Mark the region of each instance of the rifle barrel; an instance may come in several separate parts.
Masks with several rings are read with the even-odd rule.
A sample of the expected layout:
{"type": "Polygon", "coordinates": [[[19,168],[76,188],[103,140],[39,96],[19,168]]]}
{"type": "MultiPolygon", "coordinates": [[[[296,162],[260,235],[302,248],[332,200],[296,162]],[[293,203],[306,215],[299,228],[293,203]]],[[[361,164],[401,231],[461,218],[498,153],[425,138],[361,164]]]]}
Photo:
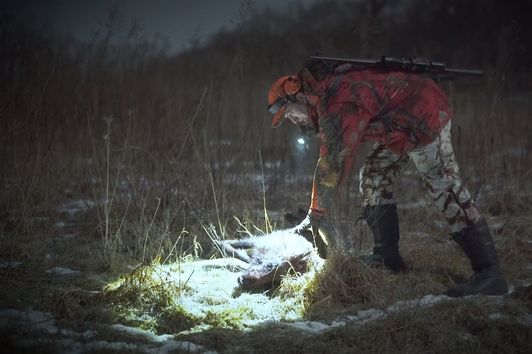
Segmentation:
{"type": "Polygon", "coordinates": [[[310,56],[311,60],[322,61],[329,61],[341,63],[348,63],[358,65],[371,65],[376,64],[380,62],[380,60],[369,59],[365,59],[343,58],[327,57],[317,56],[310,56]]]}
{"type": "Polygon", "coordinates": [[[483,71],[482,70],[472,69],[462,69],[450,68],[446,68],[445,71],[447,73],[460,75],[471,76],[481,76],[483,75],[483,71]]]}
{"type": "Polygon", "coordinates": [[[413,72],[431,74],[437,76],[446,76],[446,74],[452,76],[482,76],[483,74],[482,70],[472,69],[468,69],[446,68],[444,63],[440,62],[422,62],[411,59],[388,57],[384,56],[379,59],[367,59],[345,58],[326,57],[318,56],[311,56],[310,59],[314,61],[324,61],[336,63],[350,64],[356,67],[378,67],[380,66],[387,67],[393,66],[405,69],[409,69],[413,72]]]}

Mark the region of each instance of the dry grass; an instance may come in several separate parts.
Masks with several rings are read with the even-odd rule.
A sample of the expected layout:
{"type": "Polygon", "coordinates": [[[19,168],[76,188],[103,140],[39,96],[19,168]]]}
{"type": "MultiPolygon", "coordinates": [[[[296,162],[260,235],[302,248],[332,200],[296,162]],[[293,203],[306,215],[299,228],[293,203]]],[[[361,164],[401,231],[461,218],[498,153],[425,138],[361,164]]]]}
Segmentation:
{"type": "MultiPolygon", "coordinates": [[[[157,259],[169,263],[211,254],[212,239],[284,226],[282,215],[308,205],[315,148],[303,155],[291,143],[298,132],[285,126],[272,132],[264,107],[265,93],[274,76],[299,69],[302,59],[319,48],[326,54],[376,56],[393,51],[415,53],[473,67],[483,62],[487,69],[485,80],[446,84],[456,112],[453,130],[456,152],[464,178],[494,230],[494,236],[507,277],[517,289],[514,297],[504,298],[512,314],[520,306],[530,313],[530,289],[521,285],[530,280],[530,234],[532,145],[529,134],[532,130],[529,71],[520,71],[518,33],[496,21],[498,12],[480,11],[494,32],[471,34],[495,40],[472,40],[463,48],[464,33],[448,33],[450,18],[443,30],[447,35],[435,44],[424,40],[436,24],[426,19],[401,25],[377,11],[378,22],[361,9],[347,11],[340,4],[321,5],[290,18],[271,14],[276,31],[259,16],[241,25],[236,33],[221,33],[205,48],[193,48],[178,56],[168,55],[160,44],[133,34],[117,46],[112,44],[121,31],[110,18],[106,31],[87,45],[1,22],[0,118],[0,261],[23,262],[22,266],[0,270],[0,306],[22,308],[28,306],[48,310],[72,325],[78,319],[106,323],[118,320],[101,309],[102,296],[91,292],[100,291],[110,280],[157,259]],[[67,265],[82,273],[65,281],[45,272],[51,268],[67,265]],[[86,200],[96,206],[78,213],[59,210],[65,203],[86,200]],[[496,59],[480,57],[484,52],[499,53],[496,59]],[[335,25],[319,22],[330,17],[335,25]],[[297,24],[316,23],[316,28],[297,24]],[[358,28],[341,26],[356,23],[358,28]]],[[[521,351],[530,339],[530,329],[514,322],[486,320],[483,305],[469,300],[397,315],[366,326],[345,328],[315,336],[303,336],[276,325],[243,336],[239,331],[215,329],[195,339],[208,342],[210,348],[238,352],[233,343],[238,342],[242,352],[286,348],[286,352],[321,352],[337,346],[341,351],[418,352],[460,351],[471,352],[521,351]],[[508,347],[501,348],[500,335],[507,339],[508,347]]],[[[289,284],[275,296],[290,296],[303,293],[309,319],[325,319],[362,309],[383,308],[398,301],[438,293],[469,276],[468,262],[448,240],[448,230],[437,223],[443,219],[429,204],[424,209],[400,209],[402,235],[401,249],[413,272],[403,275],[367,268],[344,251],[332,254],[325,270],[311,285],[289,284]]],[[[347,236],[345,244],[350,251],[362,252],[370,248],[370,234],[365,226],[353,222],[361,212],[353,197],[342,203],[337,222],[347,236]]],[[[418,201],[426,196],[416,177],[409,175],[398,180],[397,196],[401,205],[418,201]]],[[[154,330],[176,332],[194,323],[171,318],[175,312],[165,312],[166,319],[154,330]]],[[[352,195],[356,196],[356,181],[352,181],[352,195]]],[[[119,300],[124,305],[133,295],[119,300]]]]}
{"type": "MultiPolygon", "coordinates": [[[[428,352],[441,353],[455,352],[466,353],[515,353],[526,352],[532,335],[529,327],[513,323],[510,319],[487,320],[490,309],[486,308],[489,304],[476,301],[465,301],[467,302],[441,304],[429,309],[421,309],[396,314],[385,319],[361,326],[354,324],[321,334],[303,336],[296,331],[286,328],[265,327],[256,332],[244,335],[239,339],[237,348],[219,345],[215,348],[221,352],[250,353],[270,353],[282,348],[284,353],[320,353],[329,352],[332,347],[339,353],[424,353],[428,352]]],[[[224,333],[224,337],[230,336],[224,333]]]]}
{"type": "MultiPolygon", "coordinates": [[[[294,132],[286,127],[272,132],[264,106],[264,93],[277,72],[296,69],[290,58],[306,57],[309,33],[298,33],[302,47],[295,47],[293,54],[266,67],[254,41],[276,44],[276,34],[262,33],[248,23],[242,26],[240,34],[221,33],[208,49],[193,49],[177,57],[168,56],[158,44],[149,42],[133,31],[119,49],[111,44],[121,30],[110,15],[105,31],[87,47],[68,40],[58,39],[23,28],[7,27],[1,36],[6,44],[5,66],[2,105],[3,127],[2,144],[0,181],[2,186],[1,215],[2,249],[9,249],[13,234],[33,234],[44,227],[35,223],[35,217],[60,217],[49,213],[52,208],[71,198],[85,198],[95,202],[98,208],[84,220],[89,232],[100,235],[103,248],[99,256],[104,268],[118,267],[117,255],[125,253],[144,263],[159,255],[175,259],[179,255],[175,248],[188,252],[198,251],[198,243],[206,247],[209,242],[201,225],[215,225],[218,235],[233,234],[238,227],[233,218],[247,219],[258,226],[268,224],[258,207],[264,207],[263,194],[270,210],[291,210],[308,203],[308,180],[297,179],[298,175],[311,175],[313,158],[302,164],[291,143],[294,132]],[[264,164],[279,161],[279,165],[266,169],[266,182],[249,178],[263,174],[264,164]],[[232,35],[241,44],[232,50],[226,43],[232,35]],[[287,186],[287,169],[297,183],[287,186]]],[[[512,94],[519,95],[508,80],[500,80],[501,75],[512,69],[509,62],[501,59],[502,64],[488,72],[486,80],[466,85],[454,84],[449,87],[457,115],[454,129],[458,157],[463,166],[472,167],[463,172],[472,189],[490,184],[510,194],[525,185],[530,173],[530,144],[527,134],[513,133],[530,131],[529,103],[509,101],[512,94]]],[[[336,51],[352,41],[338,41],[336,51]]],[[[326,9],[332,13],[340,9],[334,6],[326,9]]],[[[384,44],[375,42],[375,49],[384,44]]],[[[279,217],[272,222],[283,223],[279,217]]]]}

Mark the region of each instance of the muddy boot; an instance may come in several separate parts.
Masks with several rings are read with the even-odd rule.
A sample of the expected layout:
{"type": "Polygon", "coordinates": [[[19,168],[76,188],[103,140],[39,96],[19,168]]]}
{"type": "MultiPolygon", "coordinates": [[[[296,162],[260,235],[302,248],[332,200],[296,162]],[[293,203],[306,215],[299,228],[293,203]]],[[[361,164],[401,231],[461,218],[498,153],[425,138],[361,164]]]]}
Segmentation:
{"type": "Polygon", "coordinates": [[[360,257],[363,262],[371,266],[376,266],[383,265],[392,270],[398,272],[406,272],[407,268],[399,252],[399,226],[397,208],[395,204],[388,205],[366,206],[363,212],[363,216],[373,233],[375,246],[372,254],[360,257]]]}
{"type": "Polygon", "coordinates": [[[445,294],[449,296],[455,297],[478,294],[487,295],[501,295],[508,292],[507,284],[500,268],[496,250],[490,234],[490,230],[485,220],[482,219],[475,224],[468,226],[459,232],[453,234],[452,239],[457,242],[470,260],[474,275],[466,282],[454,288],[449,289],[445,294]]]}

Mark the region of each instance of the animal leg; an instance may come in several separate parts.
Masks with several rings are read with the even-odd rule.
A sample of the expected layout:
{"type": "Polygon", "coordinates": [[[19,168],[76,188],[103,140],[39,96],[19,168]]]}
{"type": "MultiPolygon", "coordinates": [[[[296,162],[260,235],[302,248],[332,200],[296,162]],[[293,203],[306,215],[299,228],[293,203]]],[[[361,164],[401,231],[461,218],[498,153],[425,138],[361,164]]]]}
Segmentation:
{"type": "Polygon", "coordinates": [[[230,256],[234,257],[243,261],[247,263],[251,263],[251,259],[245,250],[253,247],[252,243],[246,240],[231,240],[229,241],[215,241],[225,253],[230,256]]]}

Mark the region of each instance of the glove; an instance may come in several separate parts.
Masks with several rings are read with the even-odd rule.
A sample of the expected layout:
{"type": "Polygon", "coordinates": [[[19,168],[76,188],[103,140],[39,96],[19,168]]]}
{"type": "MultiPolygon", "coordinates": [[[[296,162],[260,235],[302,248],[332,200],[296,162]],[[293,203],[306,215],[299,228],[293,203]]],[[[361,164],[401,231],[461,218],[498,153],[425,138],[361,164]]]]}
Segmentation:
{"type": "Polygon", "coordinates": [[[316,213],[313,213],[311,209],[307,215],[298,225],[291,229],[291,231],[297,234],[301,235],[304,231],[311,230],[316,236],[320,226],[323,216],[316,213]]]}
{"type": "Polygon", "coordinates": [[[290,230],[295,233],[307,237],[302,234],[306,231],[312,231],[313,243],[318,250],[320,257],[327,258],[328,248],[335,246],[335,233],[334,229],[325,216],[325,213],[318,210],[313,210],[311,209],[305,218],[296,226],[290,230]]]}
{"type": "Polygon", "coordinates": [[[353,67],[354,66],[348,63],[345,63],[340,65],[335,68],[335,73],[343,73],[348,71],[352,69],[353,67]]]}
{"type": "Polygon", "coordinates": [[[313,231],[313,232],[316,238],[319,234],[319,237],[327,247],[335,247],[336,245],[336,236],[337,234],[335,229],[329,221],[324,218],[316,229],[317,230],[313,231]]]}
{"type": "Polygon", "coordinates": [[[325,216],[325,212],[317,209],[310,209],[307,215],[300,224],[291,229],[292,232],[302,235],[304,231],[311,230],[315,239],[320,237],[327,246],[332,246],[335,239],[335,231],[332,225],[330,224],[325,216]]]}

